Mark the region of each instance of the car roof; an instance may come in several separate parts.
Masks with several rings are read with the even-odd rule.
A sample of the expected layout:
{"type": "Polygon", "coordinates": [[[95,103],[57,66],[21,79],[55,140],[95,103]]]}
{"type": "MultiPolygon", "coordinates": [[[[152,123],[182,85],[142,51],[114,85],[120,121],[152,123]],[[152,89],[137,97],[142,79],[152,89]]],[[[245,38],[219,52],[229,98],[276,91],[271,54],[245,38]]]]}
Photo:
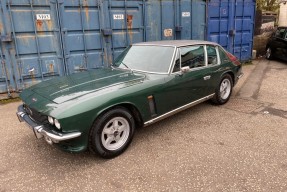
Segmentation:
{"type": "Polygon", "coordinates": [[[169,46],[174,46],[178,47],[192,45],[204,44],[211,45],[219,45],[216,43],[208,41],[196,40],[164,40],[163,41],[159,41],[143,42],[133,44],[135,45],[152,45],[169,46]]]}

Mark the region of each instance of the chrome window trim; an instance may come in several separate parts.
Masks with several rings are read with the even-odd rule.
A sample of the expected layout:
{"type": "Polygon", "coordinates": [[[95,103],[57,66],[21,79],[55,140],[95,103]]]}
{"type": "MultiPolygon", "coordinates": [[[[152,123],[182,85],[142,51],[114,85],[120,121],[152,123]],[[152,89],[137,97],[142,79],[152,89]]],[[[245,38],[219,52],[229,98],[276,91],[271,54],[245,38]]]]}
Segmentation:
{"type": "Polygon", "coordinates": [[[168,72],[168,74],[170,74],[172,69],[173,69],[173,66],[175,62],[175,57],[177,52],[177,48],[175,45],[174,48],[173,57],[172,57],[168,72]]]}
{"type": "Polygon", "coordinates": [[[218,60],[218,63],[214,66],[219,65],[221,65],[221,59],[219,53],[219,47],[217,46],[215,46],[218,60]]]}
{"type": "Polygon", "coordinates": [[[174,58],[171,69],[169,74],[180,74],[181,72],[181,61],[180,52],[180,48],[178,47],[176,47],[176,52],[174,56],[174,58]],[[176,59],[178,54],[179,54],[180,64],[180,70],[175,72],[173,72],[173,70],[175,65],[176,59]]]}
{"type": "Polygon", "coordinates": [[[207,47],[208,46],[204,45],[204,49],[205,61],[205,66],[208,66],[208,58],[207,51],[207,47]]]}
{"type": "Polygon", "coordinates": [[[197,100],[187,104],[175,109],[168,112],[164,114],[152,119],[148,121],[144,122],[144,126],[148,126],[149,125],[157,122],[170,116],[172,116],[172,115],[182,111],[186,109],[191,107],[208,100],[212,98],[215,94],[214,92],[213,94],[209,95],[197,100]]]}

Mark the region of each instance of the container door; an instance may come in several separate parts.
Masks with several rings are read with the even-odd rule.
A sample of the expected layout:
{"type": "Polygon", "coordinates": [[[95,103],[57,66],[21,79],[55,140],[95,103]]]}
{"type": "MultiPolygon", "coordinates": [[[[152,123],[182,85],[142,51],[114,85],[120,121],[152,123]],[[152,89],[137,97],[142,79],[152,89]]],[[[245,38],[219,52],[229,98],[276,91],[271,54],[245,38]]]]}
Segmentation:
{"type": "Polygon", "coordinates": [[[101,19],[100,12],[101,6],[100,1],[92,0],[80,0],[66,1],[62,0],[61,2],[59,1],[59,19],[61,26],[62,37],[63,43],[63,50],[65,57],[65,63],[67,71],[67,74],[69,74],[90,69],[98,68],[104,66],[104,47],[102,38],[101,33],[101,29],[103,21],[101,19]]]}
{"type": "Polygon", "coordinates": [[[203,40],[205,39],[206,29],[206,4],[205,0],[193,0],[192,3],[192,39],[197,40],[203,40]]]}
{"type": "Polygon", "coordinates": [[[233,14],[229,11],[229,4],[228,0],[221,0],[223,1],[215,0],[211,0],[208,4],[208,38],[206,38],[210,41],[216,42],[218,43],[226,49],[230,51],[230,47],[228,47],[230,41],[229,30],[230,26],[229,21],[229,15],[233,14]]]}
{"type": "Polygon", "coordinates": [[[252,0],[238,0],[236,1],[235,10],[235,17],[234,28],[236,32],[235,31],[234,48],[234,55],[238,57],[240,60],[245,61],[251,59],[252,55],[253,39],[254,24],[255,10],[255,2],[252,0]]]}
{"type": "Polygon", "coordinates": [[[109,64],[114,59],[127,47],[132,44],[137,42],[141,42],[145,40],[144,29],[144,15],[143,8],[144,10],[144,5],[143,1],[129,1],[119,0],[117,1],[110,1],[106,2],[105,6],[108,10],[108,15],[105,15],[105,20],[107,24],[105,30],[110,31],[110,34],[107,33],[105,38],[107,42],[111,42],[111,49],[112,53],[110,54],[112,58],[109,58],[109,64]]]}
{"type": "Polygon", "coordinates": [[[0,93],[8,93],[9,96],[10,94],[10,79],[8,75],[8,71],[5,59],[4,60],[4,55],[2,53],[2,47],[0,50],[0,93]]]}
{"type": "MultiPolygon", "coordinates": [[[[179,13],[180,21],[180,25],[179,23],[180,28],[176,30],[179,31],[180,29],[180,37],[177,36],[177,39],[192,39],[192,31],[194,30],[194,26],[191,24],[193,23],[192,20],[192,1],[181,1],[180,8],[181,12],[179,13]]],[[[177,34],[179,33],[178,31],[177,34]]]]}
{"type": "Polygon", "coordinates": [[[254,22],[255,4],[255,0],[211,0],[208,4],[208,22],[207,39],[210,41],[217,42],[230,52],[236,56],[242,61],[251,59],[252,53],[253,40],[254,22]]]}
{"type": "Polygon", "coordinates": [[[197,0],[189,1],[183,0],[185,1],[180,1],[180,10],[179,15],[180,21],[179,28],[176,24],[176,30],[178,36],[179,30],[181,34],[180,38],[177,37],[177,39],[186,39],[200,40],[204,40],[205,39],[206,29],[206,2],[203,0],[197,0]]]}
{"type": "Polygon", "coordinates": [[[181,28],[178,17],[179,13],[179,1],[177,0],[167,0],[165,1],[147,1],[145,5],[145,17],[146,22],[145,26],[146,30],[146,41],[172,40],[177,38],[179,39],[181,38],[180,31],[181,33],[181,28]]]}
{"type": "Polygon", "coordinates": [[[38,82],[55,76],[59,76],[65,73],[63,62],[61,47],[61,43],[56,2],[51,1],[15,0],[11,0],[7,1],[5,0],[1,2],[4,18],[4,22],[3,22],[6,33],[7,42],[2,44],[5,44],[6,58],[9,58],[10,63],[10,67],[8,70],[11,72],[15,82],[13,83],[14,89],[19,90],[38,82]],[[9,35],[12,34],[11,40],[9,44],[9,35]]]}

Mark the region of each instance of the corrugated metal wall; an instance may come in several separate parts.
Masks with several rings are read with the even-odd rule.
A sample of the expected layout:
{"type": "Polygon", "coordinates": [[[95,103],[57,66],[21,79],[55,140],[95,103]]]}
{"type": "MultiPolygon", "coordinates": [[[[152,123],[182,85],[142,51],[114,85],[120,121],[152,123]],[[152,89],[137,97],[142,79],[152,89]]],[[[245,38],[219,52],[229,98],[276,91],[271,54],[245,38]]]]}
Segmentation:
{"type": "Polygon", "coordinates": [[[0,89],[0,93],[18,91],[41,81],[57,76],[61,76],[81,71],[92,69],[109,65],[113,60],[125,48],[132,43],[144,41],[175,39],[204,39],[205,31],[205,1],[201,0],[188,1],[184,0],[151,1],[139,0],[73,0],[69,1],[61,0],[1,0],[0,24],[1,36],[1,46],[0,89]]]}
{"type": "MultiPolygon", "coordinates": [[[[53,77],[66,75],[77,72],[107,66],[130,44],[143,41],[182,39],[207,39],[221,43],[226,47],[236,52],[239,39],[245,36],[245,32],[250,29],[250,25],[245,20],[246,16],[245,12],[253,12],[249,8],[249,0],[237,0],[241,8],[230,8],[227,2],[217,3],[213,0],[208,5],[208,13],[211,17],[206,18],[206,1],[202,0],[85,0],[0,0],[0,18],[1,46],[0,89],[0,93],[19,91],[31,85],[53,77]],[[236,18],[243,17],[244,23],[236,19],[236,25],[243,33],[236,33],[232,46],[223,36],[230,32],[230,22],[235,16],[227,16],[222,6],[228,6],[225,10],[236,11],[236,18]],[[216,16],[220,24],[212,22],[216,16]],[[210,26],[207,34],[206,20],[210,26]],[[221,34],[215,37],[215,33],[221,34]],[[236,47],[232,47],[235,42],[236,47]]],[[[240,45],[244,45],[245,40],[241,40],[240,45]]],[[[249,21],[254,16],[250,16],[249,21]]]]}
{"type": "Polygon", "coordinates": [[[250,60],[251,59],[253,43],[254,24],[256,1],[254,0],[210,0],[208,4],[208,17],[207,22],[208,28],[207,32],[208,40],[211,41],[217,42],[240,59],[242,61],[250,60]]]}

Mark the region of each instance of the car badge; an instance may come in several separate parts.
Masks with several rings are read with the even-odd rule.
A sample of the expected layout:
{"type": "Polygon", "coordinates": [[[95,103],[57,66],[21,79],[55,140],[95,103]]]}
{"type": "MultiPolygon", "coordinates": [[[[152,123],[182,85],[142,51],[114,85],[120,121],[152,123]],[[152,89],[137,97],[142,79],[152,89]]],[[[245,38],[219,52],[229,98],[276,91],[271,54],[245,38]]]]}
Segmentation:
{"type": "Polygon", "coordinates": [[[35,102],[38,100],[36,98],[32,98],[32,101],[35,102]]]}

